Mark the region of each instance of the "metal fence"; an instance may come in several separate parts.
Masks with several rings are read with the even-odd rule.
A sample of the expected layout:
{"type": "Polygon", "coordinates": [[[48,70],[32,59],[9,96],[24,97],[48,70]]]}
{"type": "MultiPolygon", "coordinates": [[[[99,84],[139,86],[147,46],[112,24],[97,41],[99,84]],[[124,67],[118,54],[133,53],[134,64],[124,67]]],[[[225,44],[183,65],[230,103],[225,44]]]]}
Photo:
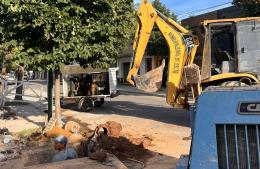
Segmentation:
{"type": "Polygon", "coordinates": [[[42,104],[44,104],[44,100],[45,102],[46,100],[43,96],[43,85],[41,84],[33,83],[25,81],[21,81],[13,80],[15,81],[6,80],[2,78],[0,78],[0,85],[1,83],[0,92],[0,107],[4,107],[7,101],[8,102],[14,102],[12,101],[18,102],[22,102],[33,103],[38,102],[42,104]],[[22,86],[23,87],[22,94],[16,94],[17,87],[18,88],[22,86]],[[14,100],[15,96],[22,96],[23,99],[21,100],[14,100]]]}

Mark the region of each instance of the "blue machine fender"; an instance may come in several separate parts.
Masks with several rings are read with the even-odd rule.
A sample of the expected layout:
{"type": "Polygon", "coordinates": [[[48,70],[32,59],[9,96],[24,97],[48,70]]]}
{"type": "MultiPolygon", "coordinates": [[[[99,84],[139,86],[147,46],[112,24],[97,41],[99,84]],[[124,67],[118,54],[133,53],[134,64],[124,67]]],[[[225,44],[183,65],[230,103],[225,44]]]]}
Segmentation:
{"type": "Polygon", "coordinates": [[[237,168],[241,168],[245,163],[249,168],[258,165],[257,169],[260,164],[259,136],[260,122],[260,88],[254,87],[246,87],[244,88],[213,88],[206,91],[200,96],[197,103],[194,126],[189,166],[190,169],[208,169],[231,168],[235,168],[231,166],[237,166],[237,168]],[[256,135],[255,139],[250,136],[249,128],[253,128],[253,131],[256,135]],[[246,141],[245,146],[238,145],[239,140],[246,141]],[[237,132],[239,128],[242,128],[244,134],[242,136],[237,132]],[[222,134],[217,134],[220,125],[222,134]],[[236,143],[229,147],[231,141],[236,143]],[[218,135],[221,136],[221,140],[219,139],[218,135]],[[240,151],[241,148],[246,151],[240,151]],[[218,143],[222,141],[222,145],[218,143]],[[251,147],[256,146],[256,149],[251,147]],[[240,107],[242,106],[248,106],[246,107],[240,107]],[[232,150],[232,153],[228,152],[232,150]],[[243,156],[243,159],[239,158],[243,156]]]}

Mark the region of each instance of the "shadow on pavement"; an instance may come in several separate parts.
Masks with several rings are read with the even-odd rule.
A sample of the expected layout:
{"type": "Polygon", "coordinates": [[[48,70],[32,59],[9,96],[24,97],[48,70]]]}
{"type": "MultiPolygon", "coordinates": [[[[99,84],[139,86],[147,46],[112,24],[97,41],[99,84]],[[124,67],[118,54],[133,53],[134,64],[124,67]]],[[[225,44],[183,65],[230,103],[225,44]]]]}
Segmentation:
{"type": "MultiPolygon", "coordinates": [[[[190,126],[189,118],[189,114],[187,110],[180,109],[176,109],[169,107],[165,107],[162,105],[153,105],[137,103],[129,101],[107,101],[102,107],[98,107],[88,113],[99,114],[115,114],[125,116],[129,116],[138,117],[142,118],[149,119],[166,123],[171,124],[188,127],[190,126]]],[[[77,104],[70,103],[70,104],[63,105],[62,108],[78,111],[77,104]]]]}
{"type": "Polygon", "coordinates": [[[22,102],[18,102],[12,101],[14,102],[6,102],[5,106],[4,107],[5,112],[4,113],[0,115],[0,120],[7,120],[5,121],[12,120],[10,121],[20,119],[17,117],[19,117],[25,120],[38,126],[44,126],[45,122],[43,121],[36,121],[30,118],[32,117],[43,116],[47,115],[44,112],[44,108],[42,108],[39,102],[35,102],[34,104],[30,103],[22,102]]]}

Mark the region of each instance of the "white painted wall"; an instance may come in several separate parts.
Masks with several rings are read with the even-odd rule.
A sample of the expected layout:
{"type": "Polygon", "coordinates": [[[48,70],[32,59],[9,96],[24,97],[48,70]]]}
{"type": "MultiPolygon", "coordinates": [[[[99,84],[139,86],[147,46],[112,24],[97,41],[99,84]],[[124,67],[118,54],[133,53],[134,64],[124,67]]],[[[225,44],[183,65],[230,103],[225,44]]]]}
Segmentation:
{"type": "Polygon", "coordinates": [[[109,80],[110,94],[117,94],[117,71],[119,70],[118,66],[117,68],[109,68],[109,80]]]}
{"type": "Polygon", "coordinates": [[[116,77],[120,78],[123,78],[123,63],[130,62],[131,61],[131,57],[125,57],[123,58],[118,58],[117,68],[118,67],[119,67],[118,76],[116,77]]]}
{"type": "MultiPolygon", "coordinates": [[[[123,78],[123,63],[130,62],[131,62],[131,57],[124,57],[122,58],[118,58],[118,61],[117,66],[119,67],[118,76],[116,77],[120,78],[123,78]]],[[[140,69],[140,74],[142,74],[146,73],[145,70],[146,66],[145,63],[145,59],[147,58],[154,58],[151,56],[145,56],[141,64],[140,69]]],[[[155,63],[154,59],[152,59],[152,68],[155,68],[155,63]]]]}
{"type": "Polygon", "coordinates": [[[145,56],[142,61],[140,68],[140,75],[147,73],[146,72],[146,63],[145,59],[150,58],[152,58],[152,68],[154,68],[155,62],[154,64],[154,60],[152,56],[145,56]]]}

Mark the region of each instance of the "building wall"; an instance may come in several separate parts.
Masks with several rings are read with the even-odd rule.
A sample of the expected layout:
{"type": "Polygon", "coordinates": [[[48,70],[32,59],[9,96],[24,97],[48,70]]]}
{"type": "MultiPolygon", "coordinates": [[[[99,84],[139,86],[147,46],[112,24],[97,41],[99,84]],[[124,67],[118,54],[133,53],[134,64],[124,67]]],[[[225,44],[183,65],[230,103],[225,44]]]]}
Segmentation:
{"type": "Polygon", "coordinates": [[[33,75],[34,78],[32,79],[43,79],[41,80],[47,79],[47,72],[43,71],[39,72],[40,71],[33,72],[34,76],[33,75]]]}
{"type": "MultiPolygon", "coordinates": [[[[118,82],[126,82],[126,80],[124,76],[124,72],[125,68],[124,67],[124,63],[129,63],[131,62],[131,58],[129,55],[128,57],[124,56],[125,57],[119,57],[117,61],[117,66],[119,67],[118,76],[117,74],[118,80],[118,82]]],[[[144,56],[144,57],[141,64],[139,71],[140,76],[141,75],[146,73],[147,72],[146,69],[146,60],[147,58],[151,58],[152,60],[152,68],[153,70],[156,66],[156,58],[153,56],[144,56]]],[[[128,74],[128,69],[127,72],[128,74]]]]}
{"type": "Polygon", "coordinates": [[[119,69],[117,77],[119,78],[123,78],[123,64],[127,62],[130,62],[130,57],[125,57],[123,58],[118,58],[117,63],[117,67],[119,67],[119,69]]]}

